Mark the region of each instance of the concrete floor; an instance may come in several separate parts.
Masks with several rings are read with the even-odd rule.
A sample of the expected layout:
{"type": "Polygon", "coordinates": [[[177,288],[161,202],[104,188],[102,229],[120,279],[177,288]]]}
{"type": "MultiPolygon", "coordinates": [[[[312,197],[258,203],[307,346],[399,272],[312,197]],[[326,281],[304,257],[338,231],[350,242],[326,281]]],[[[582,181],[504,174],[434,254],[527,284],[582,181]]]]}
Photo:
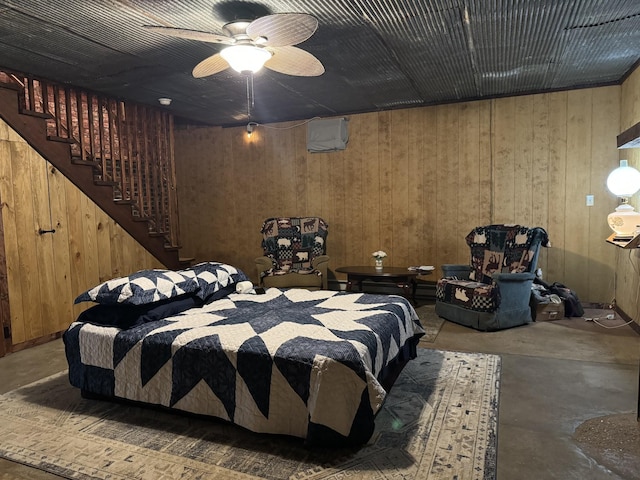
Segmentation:
{"type": "MultiPolygon", "coordinates": [[[[579,479],[583,480],[618,479],[631,480],[640,478],[640,457],[629,464],[603,465],[583,452],[572,438],[575,429],[587,419],[622,413],[636,413],[640,348],[639,335],[629,326],[607,329],[581,318],[568,318],[558,321],[536,323],[498,332],[482,333],[446,321],[433,346],[439,349],[500,354],[502,361],[499,413],[498,444],[498,480],[579,479]]],[[[621,318],[602,322],[611,326],[624,324],[621,318]]],[[[602,315],[602,311],[585,311],[586,315],[602,315]]],[[[639,429],[638,424],[634,421],[631,428],[639,429]]]]}
{"type": "MultiPolygon", "coordinates": [[[[598,480],[602,479],[625,480],[640,479],[640,469],[633,469],[633,463],[624,465],[605,465],[583,452],[572,438],[575,429],[586,420],[607,415],[636,412],[640,350],[639,335],[629,326],[608,330],[581,317],[551,322],[541,322],[498,332],[482,333],[446,321],[434,344],[427,345],[438,349],[501,354],[502,368],[500,395],[498,441],[498,480],[532,480],[563,479],[598,480]]],[[[9,355],[0,359],[0,394],[67,368],[62,341],[53,342],[9,355]]],[[[60,478],[27,467],[0,459],[0,480],[35,480],[60,478]]],[[[610,325],[622,324],[620,319],[606,322],[610,325]]],[[[631,428],[639,428],[634,420],[631,428]]]]}

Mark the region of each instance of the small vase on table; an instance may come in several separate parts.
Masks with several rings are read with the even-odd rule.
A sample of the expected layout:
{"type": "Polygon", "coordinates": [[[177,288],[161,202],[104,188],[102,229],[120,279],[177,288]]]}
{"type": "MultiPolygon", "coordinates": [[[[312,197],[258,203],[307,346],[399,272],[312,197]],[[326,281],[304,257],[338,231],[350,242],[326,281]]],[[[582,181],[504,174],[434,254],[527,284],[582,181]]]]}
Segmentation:
{"type": "Polygon", "coordinates": [[[383,270],[383,260],[387,255],[384,251],[380,250],[377,251],[372,253],[372,257],[374,258],[375,262],[375,268],[378,272],[379,271],[383,270]]]}

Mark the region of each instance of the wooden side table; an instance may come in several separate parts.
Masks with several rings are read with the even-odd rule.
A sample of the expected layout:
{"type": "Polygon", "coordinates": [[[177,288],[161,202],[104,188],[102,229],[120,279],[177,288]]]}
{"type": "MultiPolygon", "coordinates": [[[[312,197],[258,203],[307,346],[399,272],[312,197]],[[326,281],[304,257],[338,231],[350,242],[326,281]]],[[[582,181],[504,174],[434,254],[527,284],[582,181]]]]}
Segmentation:
{"type": "Polygon", "coordinates": [[[424,271],[410,270],[400,267],[385,267],[378,269],[372,266],[347,266],[334,269],[337,272],[347,274],[347,283],[346,290],[352,292],[354,284],[357,285],[358,291],[362,292],[362,284],[364,280],[369,280],[375,282],[388,281],[392,282],[403,291],[403,295],[416,306],[415,296],[417,283],[416,279],[418,275],[430,274],[430,271],[424,271]]]}

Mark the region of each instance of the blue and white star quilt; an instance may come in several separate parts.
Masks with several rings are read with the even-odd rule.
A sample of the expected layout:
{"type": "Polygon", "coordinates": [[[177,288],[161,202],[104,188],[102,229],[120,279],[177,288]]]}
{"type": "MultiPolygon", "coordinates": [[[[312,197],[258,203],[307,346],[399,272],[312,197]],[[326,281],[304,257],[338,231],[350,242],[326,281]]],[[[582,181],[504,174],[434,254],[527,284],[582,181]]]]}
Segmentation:
{"type": "Polygon", "coordinates": [[[137,401],[220,418],[254,431],[290,435],[303,438],[313,444],[330,434],[365,442],[373,431],[373,421],[387,394],[381,382],[382,373],[400,357],[407,356],[407,347],[412,345],[414,355],[416,339],[424,333],[414,309],[404,297],[328,291],[282,290],[271,288],[264,295],[234,293],[199,308],[190,309],[179,314],[128,329],[74,322],[64,334],[71,383],[85,392],[137,401]]]}

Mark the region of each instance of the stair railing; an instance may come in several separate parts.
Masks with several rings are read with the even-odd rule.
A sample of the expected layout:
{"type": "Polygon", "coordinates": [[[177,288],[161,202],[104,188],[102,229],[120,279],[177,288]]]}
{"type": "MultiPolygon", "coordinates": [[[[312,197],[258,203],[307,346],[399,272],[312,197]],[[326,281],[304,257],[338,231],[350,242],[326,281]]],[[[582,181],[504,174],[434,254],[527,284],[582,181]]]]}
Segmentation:
{"type": "Polygon", "coordinates": [[[95,184],[113,186],[113,201],[131,205],[133,219],[148,222],[150,236],[163,236],[168,246],[177,247],[179,238],[175,170],[173,160],[173,117],[167,112],[154,108],[114,99],[66,85],[61,85],[21,73],[0,71],[0,82],[13,83],[19,87],[21,112],[45,118],[47,122],[47,136],[48,140],[69,143],[73,163],[93,167],[95,184]]]}

